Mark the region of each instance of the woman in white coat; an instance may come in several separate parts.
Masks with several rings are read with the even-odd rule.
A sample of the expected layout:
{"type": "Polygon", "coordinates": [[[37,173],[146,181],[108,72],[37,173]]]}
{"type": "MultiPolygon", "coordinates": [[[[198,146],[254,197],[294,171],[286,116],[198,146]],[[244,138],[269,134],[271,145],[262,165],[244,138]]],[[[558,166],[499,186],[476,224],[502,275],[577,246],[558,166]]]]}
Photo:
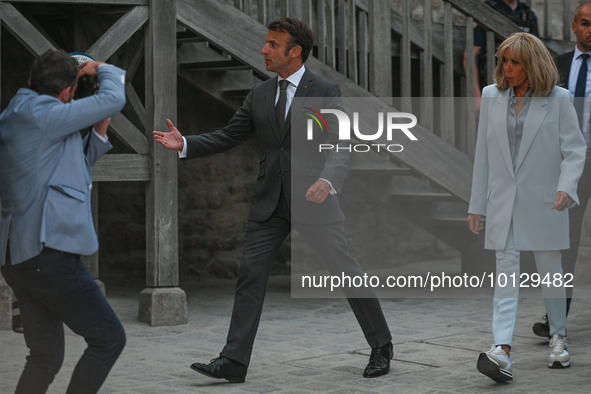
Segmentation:
{"type": "Polygon", "coordinates": [[[539,275],[551,285],[541,285],[549,320],[551,333],[549,364],[550,368],[563,368],[571,365],[566,342],[566,302],[560,250],[569,248],[568,215],[566,208],[578,204],[577,183],[582,173],[585,159],[586,147],[568,90],[556,86],[559,75],[553,60],[543,43],[533,35],[526,33],[515,33],[502,43],[497,53],[498,64],[495,71],[496,83],[483,89],[468,220],[471,231],[477,234],[483,229],[482,216],[486,216],[485,248],[496,251],[496,280],[492,327],[494,343],[490,351],[480,354],[477,365],[478,370],[498,382],[512,380],[512,360],[510,353],[515,325],[520,281],[519,251],[533,251],[539,275]]]}

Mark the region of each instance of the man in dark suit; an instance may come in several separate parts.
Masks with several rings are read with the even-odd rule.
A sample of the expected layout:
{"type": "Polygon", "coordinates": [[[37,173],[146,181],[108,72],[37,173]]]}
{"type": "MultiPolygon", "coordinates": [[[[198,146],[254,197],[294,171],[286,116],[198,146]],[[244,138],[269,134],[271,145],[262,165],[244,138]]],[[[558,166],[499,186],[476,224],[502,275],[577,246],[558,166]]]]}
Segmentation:
{"type": "MultiPolygon", "coordinates": [[[[232,382],[244,382],[261,313],[269,275],[277,251],[294,226],[321,258],[331,274],[363,275],[361,267],[349,254],[342,224],[344,217],[337,198],[345,173],[350,154],[345,151],[318,152],[318,141],[339,144],[336,121],[328,127],[329,133],[316,133],[312,142],[299,137],[293,139],[308,144],[316,143],[314,150],[303,146],[292,149],[292,132],[294,128],[290,119],[296,118],[302,103],[291,105],[294,97],[320,98],[323,108],[342,108],[339,87],[307,70],[304,66],[313,44],[313,35],[309,27],[295,19],[285,18],[270,24],[265,46],[262,51],[267,70],[276,72],[279,76],[254,86],[242,105],[224,129],[200,135],[183,137],[169,120],[167,124],[172,131],[165,133],[154,131],[154,138],[166,148],[180,151],[180,156],[189,159],[227,151],[241,143],[254,133],[258,135],[261,146],[260,170],[252,198],[244,242],[244,248],[227,342],[219,357],[208,364],[194,363],[191,368],[207,376],[226,379],[232,382]]],[[[370,360],[364,372],[364,377],[374,377],[386,374],[389,370],[393,352],[390,332],[379,303],[372,291],[367,289],[346,296],[372,350],[370,360]]]]}
{"type": "MultiPolygon", "coordinates": [[[[570,248],[561,252],[564,275],[573,274],[577,258],[580,241],[582,223],[586,207],[591,194],[591,155],[589,149],[591,144],[590,125],[591,107],[585,98],[591,97],[591,0],[579,5],[575,11],[572,29],[576,36],[576,46],[574,50],[559,56],[555,59],[560,75],[561,84],[564,88],[568,89],[573,97],[579,120],[579,124],[587,145],[587,154],[584,171],[578,183],[577,193],[581,204],[569,209],[569,220],[570,248]]],[[[543,322],[534,323],[533,330],[535,334],[542,337],[549,337],[549,324],[546,315],[543,322]]],[[[567,316],[570,309],[572,299],[573,287],[568,287],[567,292],[567,316]]]]}

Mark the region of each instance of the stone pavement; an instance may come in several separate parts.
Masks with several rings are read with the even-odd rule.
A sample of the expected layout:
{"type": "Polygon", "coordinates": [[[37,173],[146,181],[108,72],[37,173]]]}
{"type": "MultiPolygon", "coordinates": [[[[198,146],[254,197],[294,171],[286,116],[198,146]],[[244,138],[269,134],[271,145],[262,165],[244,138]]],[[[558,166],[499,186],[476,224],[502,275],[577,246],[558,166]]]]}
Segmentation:
{"type": "MultiPolygon", "coordinates": [[[[368,359],[369,349],[345,299],[291,299],[288,277],[273,277],[271,281],[248,375],[244,384],[234,384],[205,377],[190,370],[189,365],[196,361],[206,362],[217,356],[224,343],[232,307],[235,282],[220,280],[183,284],[188,300],[189,324],[175,327],[150,327],[137,321],[137,304],[142,286],[107,287],[108,298],[126,328],[128,345],[99,393],[154,393],[384,393],[544,393],[589,393],[591,389],[591,298],[574,299],[568,329],[572,366],[561,371],[547,368],[549,350],[547,342],[533,335],[530,327],[543,313],[543,301],[539,299],[522,299],[519,306],[517,326],[513,345],[514,381],[504,384],[496,383],[476,371],[477,354],[490,348],[492,300],[488,299],[382,299],[382,305],[392,331],[395,354],[390,374],[376,379],[363,379],[362,373],[368,359]]],[[[13,393],[27,353],[22,335],[11,332],[0,332],[0,393],[13,393]]],[[[64,393],[75,363],[85,347],[82,339],[69,332],[66,339],[66,361],[48,393],[64,393]]]]}

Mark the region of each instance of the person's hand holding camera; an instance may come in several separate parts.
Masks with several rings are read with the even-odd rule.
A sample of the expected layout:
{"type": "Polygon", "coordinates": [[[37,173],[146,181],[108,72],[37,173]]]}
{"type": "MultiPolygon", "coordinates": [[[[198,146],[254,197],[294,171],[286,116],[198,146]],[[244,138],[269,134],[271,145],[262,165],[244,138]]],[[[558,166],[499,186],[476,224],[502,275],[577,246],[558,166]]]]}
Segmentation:
{"type": "Polygon", "coordinates": [[[107,63],[95,61],[89,61],[82,64],[81,65],[79,70],[78,75],[79,78],[84,75],[97,75],[99,66],[107,64],[107,63]]]}

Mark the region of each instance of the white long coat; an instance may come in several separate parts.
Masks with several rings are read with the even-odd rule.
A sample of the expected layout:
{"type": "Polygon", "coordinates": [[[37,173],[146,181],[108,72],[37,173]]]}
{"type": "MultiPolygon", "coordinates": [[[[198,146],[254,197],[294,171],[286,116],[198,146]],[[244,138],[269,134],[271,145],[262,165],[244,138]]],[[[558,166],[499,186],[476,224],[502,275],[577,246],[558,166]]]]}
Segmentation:
{"type": "Polygon", "coordinates": [[[471,199],[468,213],[486,216],[485,249],[504,250],[511,222],[514,229],[515,249],[531,251],[568,249],[569,245],[568,210],[561,212],[551,209],[558,191],[564,191],[578,204],[577,183],[582,173],[585,161],[586,145],[579,127],[576,113],[566,89],[555,87],[549,96],[532,98],[526,118],[515,169],[512,164],[507,127],[510,89],[499,91],[494,84],[483,89],[474,167],[471,199]]]}

